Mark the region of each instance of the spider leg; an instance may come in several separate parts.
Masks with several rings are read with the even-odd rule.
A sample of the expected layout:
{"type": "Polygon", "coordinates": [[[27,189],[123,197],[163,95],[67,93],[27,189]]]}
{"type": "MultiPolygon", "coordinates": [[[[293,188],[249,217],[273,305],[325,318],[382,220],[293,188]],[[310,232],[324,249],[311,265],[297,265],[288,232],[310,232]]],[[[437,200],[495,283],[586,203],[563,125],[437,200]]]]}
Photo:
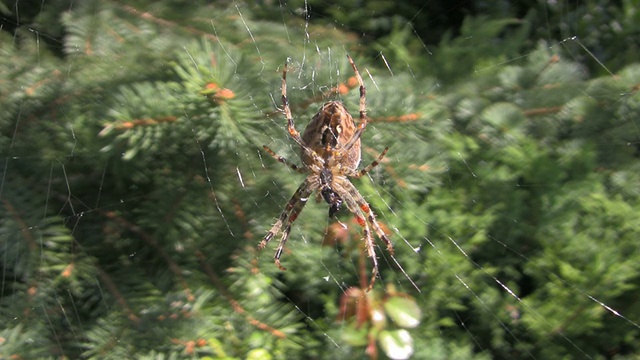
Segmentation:
{"type": "MultiPolygon", "coordinates": [[[[286,75],[287,75],[288,62],[286,60],[283,68],[282,83],[281,87],[282,101],[285,115],[287,122],[287,126],[288,132],[295,142],[310,156],[318,163],[322,163],[323,161],[319,155],[313,150],[306,146],[301,137],[299,132],[295,128],[293,117],[290,109],[289,102],[287,95],[286,75]]],[[[280,160],[276,156],[276,159],[280,160]]]]}
{"type": "Polygon", "coordinates": [[[358,216],[357,219],[358,223],[364,228],[365,245],[369,258],[371,258],[373,264],[371,277],[366,292],[370,291],[373,287],[377,278],[379,271],[379,267],[377,258],[375,252],[374,246],[373,239],[371,235],[369,226],[363,217],[358,216]]]}
{"type": "Polygon", "coordinates": [[[366,108],[366,88],[364,84],[363,80],[356,66],[351,57],[347,55],[349,61],[354,71],[356,78],[359,83],[360,98],[359,103],[359,123],[357,129],[349,141],[344,145],[344,149],[347,151],[351,149],[358,139],[359,139],[367,125],[366,108]]]}
{"type": "Polygon", "coordinates": [[[291,211],[287,220],[287,224],[284,229],[282,237],[279,243],[274,256],[274,260],[279,269],[286,270],[280,263],[280,258],[287,240],[293,223],[301,212],[306,204],[309,196],[312,192],[310,190],[306,190],[301,193],[299,198],[297,202],[291,211]]]}
{"type": "Polygon", "coordinates": [[[378,273],[378,263],[375,252],[373,239],[371,233],[369,224],[376,234],[385,244],[390,254],[393,255],[394,251],[391,241],[381,228],[379,224],[376,220],[375,216],[368,203],[350,182],[345,182],[340,188],[336,187],[341,198],[346,202],[349,209],[355,216],[359,224],[363,227],[366,252],[373,262],[372,277],[367,291],[372,288],[378,273]]]}
{"type": "Polygon", "coordinates": [[[299,146],[305,147],[299,132],[295,128],[294,123],[287,96],[287,90],[286,79],[288,63],[285,61],[283,69],[282,81],[281,92],[282,101],[284,109],[285,116],[287,120],[288,131],[290,135],[299,146]]]}
{"type": "Polygon", "coordinates": [[[374,284],[378,274],[378,261],[375,253],[374,244],[369,225],[366,220],[366,215],[358,204],[355,198],[345,191],[349,190],[341,188],[339,192],[345,192],[346,196],[342,196],[347,205],[347,208],[354,214],[359,225],[363,227],[363,237],[367,254],[373,263],[372,274],[367,291],[371,290],[374,284]]]}
{"type": "Polygon", "coordinates": [[[280,258],[290,232],[291,226],[305,205],[311,192],[314,190],[308,179],[306,179],[299,187],[289,201],[280,215],[277,221],[265,236],[259,244],[258,249],[263,249],[272,238],[281,230],[284,224],[284,229],[282,232],[282,237],[280,241],[274,257],[275,264],[282,270],[286,270],[280,263],[280,258]]]}
{"type": "Polygon", "coordinates": [[[383,159],[389,148],[390,147],[385,147],[385,148],[377,158],[377,159],[361,170],[351,176],[355,178],[359,178],[364,175],[366,174],[372,169],[377,166],[382,159],[383,159]]]}
{"type": "Polygon", "coordinates": [[[275,152],[265,145],[263,145],[263,149],[266,151],[274,158],[278,161],[289,167],[295,171],[301,173],[306,173],[305,169],[295,164],[291,163],[285,158],[281,156],[276,154],[275,152]]]}
{"type": "Polygon", "coordinates": [[[283,234],[281,239],[276,250],[276,252],[274,256],[274,261],[276,265],[279,269],[283,271],[287,269],[285,267],[281,265],[280,258],[287,240],[288,239],[291,228],[291,224],[293,223],[293,219],[285,228],[283,231],[283,234]]]}

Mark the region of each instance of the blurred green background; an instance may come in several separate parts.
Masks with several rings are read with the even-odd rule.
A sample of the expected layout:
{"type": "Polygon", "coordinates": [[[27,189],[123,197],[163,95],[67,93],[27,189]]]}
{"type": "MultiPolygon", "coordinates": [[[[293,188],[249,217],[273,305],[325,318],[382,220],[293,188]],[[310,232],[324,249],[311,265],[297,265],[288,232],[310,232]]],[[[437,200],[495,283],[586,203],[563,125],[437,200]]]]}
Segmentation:
{"type": "Polygon", "coordinates": [[[283,2],[195,1],[17,1],[0,3],[0,152],[0,265],[0,358],[23,359],[376,359],[638,359],[640,355],[640,220],[640,130],[639,1],[501,1],[433,2],[343,1],[337,4],[312,0],[283,2]],[[389,154],[370,174],[353,182],[368,201],[395,245],[395,257],[377,247],[382,276],[370,292],[364,291],[372,268],[363,251],[360,228],[346,209],[328,220],[326,204],[311,201],[294,225],[282,259],[286,272],[273,265],[274,241],[261,252],[256,247],[304,178],[268,156],[264,144],[299,165],[298,148],[288,137],[280,100],[282,65],[289,59],[288,94],[297,128],[301,132],[324,101],[340,99],[357,115],[359,95],[346,54],[352,55],[366,83],[369,124],[363,136],[363,166],[389,145],[389,154]]]}

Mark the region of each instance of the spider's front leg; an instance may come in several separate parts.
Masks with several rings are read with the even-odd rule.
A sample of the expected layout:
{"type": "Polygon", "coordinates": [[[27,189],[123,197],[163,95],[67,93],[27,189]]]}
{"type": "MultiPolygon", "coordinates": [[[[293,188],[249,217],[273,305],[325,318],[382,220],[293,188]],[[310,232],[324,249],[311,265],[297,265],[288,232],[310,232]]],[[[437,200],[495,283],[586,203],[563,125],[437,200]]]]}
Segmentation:
{"type": "Polygon", "coordinates": [[[283,104],[283,109],[287,122],[287,128],[290,135],[296,143],[302,147],[304,147],[304,144],[301,138],[299,132],[295,128],[293,117],[291,112],[287,95],[287,88],[286,79],[288,64],[288,58],[284,64],[282,77],[281,92],[281,100],[283,104]]]}
{"type": "Polygon", "coordinates": [[[309,179],[305,179],[305,181],[301,184],[287,204],[285,208],[274,225],[264,237],[258,247],[258,249],[263,249],[267,244],[284,226],[284,230],[282,232],[282,237],[276,250],[274,257],[274,261],[280,270],[287,270],[280,263],[280,258],[289,235],[290,230],[293,223],[306,204],[309,196],[312,191],[310,184],[309,179]]]}
{"type": "Polygon", "coordinates": [[[359,104],[359,123],[357,128],[352,137],[344,146],[347,151],[351,149],[360,138],[365,129],[367,125],[368,121],[366,114],[366,88],[364,84],[363,80],[356,66],[351,57],[348,54],[347,57],[354,71],[357,80],[359,84],[360,99],[359,104]]]}

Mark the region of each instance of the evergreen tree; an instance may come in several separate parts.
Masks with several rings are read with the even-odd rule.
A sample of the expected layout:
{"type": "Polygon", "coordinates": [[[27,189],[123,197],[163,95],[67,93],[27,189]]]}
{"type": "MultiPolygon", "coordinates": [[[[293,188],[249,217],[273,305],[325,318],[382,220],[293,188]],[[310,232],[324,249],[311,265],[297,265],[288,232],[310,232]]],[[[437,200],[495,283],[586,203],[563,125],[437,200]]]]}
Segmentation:
{"type": "Polygon", "coordinates": [[[640,64],[616,62],[616,73],[593,77],[571,50],[531,32],[532,13],[522,19],[466,17],[458,37],[443,37],[431,56],[407,39],[409,28],[396,27],[361,50],[358,35],[298,18],[256,21],[251,6],[162,1],[136,5],[98,2],[49,3],[20,17],[7,5],[0,9],[17,20],[0,33],[0,150],[0,263],[2,267],[0,349],[1,358],[171,359],[176,358],[256,359],[413,357],[421,358],[634,358],[640,354],[639,308],[640,252],[638,131],[640,64]],[[257,245],[303,179],[261,150],[264,144],[297,164],[299,148],[289,139],[280,101],[281,67],[290,56],[289,99],[299,132],[326,99],[340,99],[357,115],[359,95],[346,54],[351,55],[365,77],[370,123],[363,136],[363,164],[373,160],[385,146],[391,147],[385,160],[367,177],[352,181],[374,209],[397,247],[393,258],[380,246],[381,278],[371,292],[365,292],[371,269],[361,241],[361,229],[346,210],[327,220],[327,205],[309,204],[296,223],[282,260],[289,270],[282,272],[273,263],[273,246],[258,252],[257,245]],[[375,51],[393,55],[390,68],[366,55],[375,51]],[[477,38],[473,45],[464,41],[470,33],[477,38]]]}

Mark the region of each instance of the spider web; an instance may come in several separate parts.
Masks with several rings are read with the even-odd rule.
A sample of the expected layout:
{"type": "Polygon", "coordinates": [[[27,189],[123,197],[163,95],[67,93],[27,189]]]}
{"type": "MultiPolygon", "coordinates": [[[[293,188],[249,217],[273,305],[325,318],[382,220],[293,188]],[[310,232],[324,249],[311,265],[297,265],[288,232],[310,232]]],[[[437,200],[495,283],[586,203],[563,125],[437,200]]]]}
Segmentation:
{"type": "MultiPolygon", "coordinates": [[[[298,149],[288,136],[280,100],[280,70],[271,66],[289,59],[288,94],[297,129],[302,131],[315,111],[325,100],[342,99],[353,114],[357,113],[358,89],[339,90],[352,75],[345,56],[348,52],[354,57],[368,89],[367,110],[372,119],[363,136],[363,167],[395,139],[385,159],[363,179],[353,181],[391,235],[397,255],[390,255],[382,245],[376,248],[383,271],[372,292],[396,291],[413,298],[422,310],[421,326],[435,328],[443,340],[461,328],[467,339],[451,338],[451,344],[473,344],[473,348],[461,346],[458,354],[490,357],[487,344],[492,343],[481,324],[489,324],[493,336],[500,337],[495,328],[503,330],[502,339],[522,358],[541,358],[528,347],[536,326],[551,334],[545,341],[579,357],[591,359],[606,357],[582,346],[580,334],[557,313],[553,290],[563,287],[591,312],[602,312],[603,322],[615,322],[620,330],[637,339],[640,328],[638,313],[621,311],[630,307],[620,299],[611,302],[605,283],[616,279],[594,279],[595,284],[585,284],[569,274],[583,269],[568,269],[541,264],[534,268],[555,285],[548,290],[546,302],[529,298],[523,283],[533,275],[522,276],[520,283],[508,270],[495,268],[475,248],[490,248],[524,267],[534,256],[513,243],[511,238],[474,232],[482,227],[460,221],[484,221],[482,211],[469,218],[457,211],[450,214],[450,223],[465,229],[464,236],[433,218],[446,207],[424,201],[437,189],[454,191],[455,178],[466,176],[479,187],[485,186],[488,172],[481,161],[470,162],[466,149],[459,149],[457,158],[443,155],[445,148],[427,143],[444,139],[459,130],[449,125],[450,119],[428,118],[440,113],[437,108],[421,105],[428,101],[446,103],[438,94],[454,84],[443,81],[442,76],[405,61],[383,45],[376,58],[356,57],[352,47],[336,40],[337,46],[323,47],[331,31],[319,32],[316,23],[326,15],[314,13],[306,2],[299,7],[280,3],[281,28],[274,34],[302,50],[269,60],[269,33],[241,3],[234,3],[235,13],[246,33],[235,35],[255,48],[253,74],[272,85],[268,94],[252,88],[244,95],[252,108],[261,113],[271,129],[257,136],[280,155],[299,165],[298,149]],[[433,283],[446,283],[446,293],[454,299],[445,316],[455,323],[445,323],[443,313],[433,313],[429,307],[447,301],[434,298],[433,283]],[[434,125],[431,133],[424,134],[411,121],[425,121],[434,125]],[[263,110],[260,102],[267,96],[272,104],[271,112],[263,110]],[[403,90],[403,84],[408,89],[420,89],[420,95],[403,90]],[[454,168],[448,162],[458,161],[459,166],[454,168]]],[[[258,269],[284,291],[280,294],[315,331],[323,334],[331,346],[348,351],[351,346],[341,336],[351,325],[338,308],[340,299],[334,299],[335,309],[316,309],[317,302],[295,296],[313,286],[338,288],[342,298],[368,280],[372,263],[363,257],[357,241],[360,228],[345,209],[334,220],[327,217],[328,205],[311,199],[293,226],[282,261],[288,269],[283,275],[270,268],[277,238],[258,255],[258,269]],[[344,320],[332,328],[321,315],[325,311],[342,315],[344,320]],[[310,279],[306,271],[296,271],[319,264],[322,271],[310,279]]],[[[304,177],[283,166],[262,151],[240,150],[235,155],[239,160],[234,173],[224,175],[226,191],[241,193],[248,203],[237,205],[223,194],[211,165],[217,161],[199,132],[197,120],[193,119],[191,142],[199,151],[196,171],[202,174],[211,210],[203,219],[224,223],[225,238],[237,241],[243,237],[233,225],[241,212],[260,216],[246,221],[252,229],[261,228],[266,233],[304,177]],[[252,187],[266,177],[271,188],[252,187]]],[[[73,145],[65,158],[52,160],[44,154],[20,153],[11,142],[3,144],[4,166],[0,183],[0,199],[16,180],[13,168],[50,166],[50,187],[42,193],[44,218],[29,225],[29,229],[49,229],[50,188],[66,188],[58,213],[67,214],[64,226],[73,231],[82,225],[84,217],[136,206],[147,196],[142,188],[115,204],[105,204],[101,200],[107,190],[102,188],[109,164],[100,154],[81,151],[73,125],[66,130],[73,145]],[[92,189],[75,189],[72,160],[103,175],[92,189]],[[94,202],[78,204],[85,197],[87,191],[94,202]]],[[[475,69],[470,76],[480,78],[485,73],[507,76],[515,67],[551,53],[561,53],[570,60],[590,64],[611,79],[617,75],[584,43],[582,29],[570,28],[559,36],[550,35],[546,44],[530,54],[495,58],[475,69]]],[[[415,28],[409,26],[408,41],[422,46],[421,56],[437,61],[435,52],[444,50],[427,44],[415,28]]],[[[219,42],[221,54],[236,66],[241,62],[232,45],[219,42]]],[[[85,274],[93,277],[103,298],[114,286],[103,275],[85,274]]],[[[8,298],[10,284],[20,282],[4,266],[2,280],[3,297],[8,298]]],[[[334,23],[335,31],[345,31],[366,37],[362,29],[334,23]]],[[[443,358],[457,355],[446,345],[433,345],[428,351],[440,350],[443,358]]],[[[511,183],[513,188],[557,186],[553,181],[532,184],[511,183]]],[[[638,139],[639,133],[632,134],[605,139],[617,143],[638,139]]],[[[634,102],[631,91],[627,94],[604,93],[602,97],[619,96],[621,102],[634,102]]],[[[565,84],[574,80],[568,70],[558,72],[558,83],[565,84]]],[[[4,264],[18,263],[20,259],[13,259],[5,241],[4,264]]],[[[172,255],[153,249],[149,251],[173,264],[172,255]]],[[[42,322],[55,328],[45,311],[37,310],[42,322]]],[[[24,120],[18,115],[12,140],[16,137],[24,120]]],[[[111,312],[107,304],[98,302],[95,306],[105,313],[111,312]]],[[[211,34],[217,36],[223,31],[212,21],[211,34]]],[[[187,46],[179,50],[191,58],[194,54],[187,46]]],[[[6,239],[21,235],[19,231],[1,235],[6,239]]],[[[70,323],[85,310],[67,315],[70,323]]],[[[632,286],[637,286],[638,272],[630,276],[632,286]]],[[[251,246],[255,247],[262,235],[256,232],[251,246]]],[[[613,251],[622,251],[615,242],[607,242],[613,251]]],[[[150,21],[162,21],[151,13],[145,13],[150,21]]],[[[236,67],[233,74],[243,78],[242,68],[236,67]]],[[[222,283],[219,287],[235,290],[234,286],[222,283]]],[[[117,58],[106,57],[104,62],[119,62],[117,58]]],[[[414,334],[417,345],[425,340],[414,334]]],[[[365,354],[362,346],[352,353],[365,354]]],[[[60,306],[68,300],[58,295],[60,306]]],[[[81,342],[84,334],[72,334],[81,342]]],[[[136,226],[129,223],[128,228],[135,233],[136,226]]],[[[415,356],[426,356],[418,348],[415,356]]],[[[476,199],[459,199],[472,204],[476,199]]],[[[39,41],[47,36],[37,33],[39,41]]],[[[608,126],[616,127],[616,118],[608,126]]],[[[606,343],[608,334],[600,335],[606,343]]]]}
{"type": "MultiPolygon", "coordinates": [[[[538,319],[548,332],[555,333],[557,342],[574,349],[576,354],[585,358],[596,358],[596,355],[578,345],[572,335],[559,330],[556,319],[539,305],[532,305],[518,293],[523,290],[495,275],[495,269],[487,269],[468,254],[466,240],[453,237],[430,223],[428,213],[421,213],[404,206],[399,198],[392,207],[385,199],[393,198],[394,194],[386,190],[383,171],[368,176],[375,184],[368,198],[379,197],[383,206],[378,213],[381,221],[391,226],[396,248],[406,248],[405,256],[426,256],[438,258],[448,263],[451,270],[442,276],[455,279],[456,287],[462,289],[491,318],[491,322],[497,323],[513,341],[516,349],[528,334],[521,334],[518,311],[525,312],[538,319]],[[458,273],[455,269],[460,262],[469,262],[478,274],[488,280],[483,286],[496,288],[510,297],[514,306],[506,309],[500,309],[488,300],[484,289],[471,284],[466,274],[458,273]],[[393,225],[401,217],[411,217],[425,226],[425,233],[435,234],[420,239],[409,238],[402,229],[393,225]],[[444,254],[442,249],[452,245],[457,251],[457,256],[451,258],[444,254]],[[505,319],[504,312],[514,311],[511,315],[511,321],[505,319]]],[[[546,275],[571,291],[577,298],[588,299],[594,307],[606,312],[608,317],[619,319],[622,327],[639,329],[638,318],[621,313],[600,299],[607,295],[587,290],[565,278],[560,274],[548,270],[546,275]]],[[[397,272],[380,280],[385,285],[394,284],[415,297],[429,303],[428,297],[418,285],[419,281],[408,274],[402,266],[402,260],[387,253],[382,245],[377,251],[384,262],[397,272]]],[[[596,63],[603,73],[614,76],[613,72],[591,52],[578,36],[571,34],[558,40],[551,48],[559,52],[565,51],[574,58],[596,63]]],[[[315,56],[337,62],[317,47],[312,34],[305,31],[304,43],[309,50],[295,56],[303,69],[315,56]]],[[[413,80],[419,81],[410,65],[389,63],[382,50],[376,60],[380,69],[386,69],[386,75],[393,77],[405,71],[413,80]]],[[[509,245],[505,239],[492,237],[491,241],[498,247],[503,247],[505,255],[525,262],[530,260],[526,255],[509,245]]],[[[496,68],[506,68],[512,63],[518,63],[538,54],[532,53],[521,57],[509,58],[501,62],[491,63],[477,69],[478,73],[496,68]]],[[[484,336],[472,327],[467,327],[465,319],[456,314],[460,326],[467,329],[467,333],[481,352],[482,346],[479,339],[484,336]]],[[[366,72],[365,78],[370,95],[386,85],[367,70],[360,70],[366,72]]],[[[326,280],[345,290],[347,286],[343,281],[343,276],[326,267],[327,273],[326,280]]],[[[363,137],[365,143],[380,138],[376,124],[370,124],[367,130],[369,136],[363,137]]],[[[472,178],[478,178],[473,169],[479,164],[468,164],[461,154],[460,158],[472,178]]],[[[405,152],[407,148],[392,148],[388,161],[392,164],[402,161],[392,156],[394,151],[405,152]]],[[[315,246],[303,230],[296,237],[315,246]]],[[[421,42],[427,55],[433,54],[428,46],[422,42],[418,34],[414,32],[414,36],[421,42]]],[[[520,355],[525,358],[537,358],[533,353],[525,349],[520,355]]],[[[297,86],[301,89],[314,86],[321,88],[322,84],[313,83],[297,86]]],[[[338,73],[330,86],[337,86],[340,81],[338,73]]],[[[371,115],[381,109],[369,106],[368,110],[371,115]]],[[[307,26],[314,16],[306,12],[307,26]]],[[[315,321],[296,305],[295,306],[313,323],[315,321]]],[[[359,266],[355,262],[350,271],[357,271],[359,266]]],[[[290,14],[290,10],[283,6],[283,14],[290,14]]],[[[432,86],[437,89],[442,85],[436,82],[432,86]]],[[[343,228],[350,226],[337,221],[343,228]]],[[[385,143],[372,145],[382,148],[385,143]]],[[[335,346],[340,346],[339,341],[334,339],[335,346]]],[[[305,120],[298,117],[299,124],[305,120]]],[[[547,302],[554,302],[553,298],[549,298],[547,302]]],[[[626,101],[624,94],[620,101],[626,101]]],[[[325,228],[331,229],[329,222],[325,228]]],[[[429,272],[425,265],[424,271],[429,272]]]]}

